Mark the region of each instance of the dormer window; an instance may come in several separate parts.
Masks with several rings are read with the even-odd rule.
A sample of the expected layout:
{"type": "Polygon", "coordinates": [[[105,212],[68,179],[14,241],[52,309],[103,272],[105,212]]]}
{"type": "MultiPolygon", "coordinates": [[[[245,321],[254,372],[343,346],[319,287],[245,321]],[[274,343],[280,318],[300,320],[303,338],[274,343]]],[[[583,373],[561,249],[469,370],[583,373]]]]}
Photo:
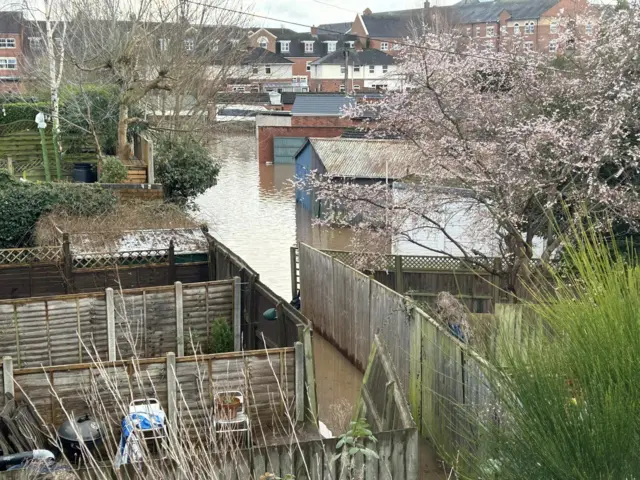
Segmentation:
{"type": "Polygon", "coordinates": [[[193,39],[185,39],[184,42],[185,50],[188,51],[193,51],[194,49],[195,44],[193,39]]]}
{"type": "Polygon", "coordinates": [[[344,43],[344,47],[347,48],[354,48],[355,41],[347,41],[344,43]]]}
{"type": "Polygon", "coordinates": [[[281,51],[282,53],[286,53],[290,52],[290,41],[281,41],[281,51]]]}
{"type": "Polygon", "coordinates": [[[331,42],[327,42],[327,49],[328,53],[335,52],[336,50],[337,45],[337,41],[329,41],[331,42]]]}
{"type": "Polygon", "coordinates": [[[307,53],[313,53],[314,51],[314,41],[304,41],[304,52],[307,53]]]}
{"type": "Polygon", "coordinates": [[[258,45],[260,48],[267,49],[269,45],[268,39],[267,38],[263,36],[258,39],[258,45]]]}

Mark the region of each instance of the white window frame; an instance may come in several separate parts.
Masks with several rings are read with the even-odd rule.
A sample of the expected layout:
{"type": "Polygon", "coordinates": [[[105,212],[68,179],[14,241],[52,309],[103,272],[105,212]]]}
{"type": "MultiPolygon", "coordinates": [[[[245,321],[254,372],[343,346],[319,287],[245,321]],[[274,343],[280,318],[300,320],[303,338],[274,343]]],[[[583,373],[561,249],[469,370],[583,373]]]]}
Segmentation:
{"type": "Polygon", "coordinates": [[[519,35],[520,33],[520,27],[519,23],[515,23],[513,26],[513,31],[514,35],[519,35]]]}
{"type": "Polygon", "coordinates": [[[344,75],[346,70],[345,67],[345,65],[341,64],[340,67],[340,71],[341,75],[344,75]]]}
{"type": "Polygon", "coordinates": [[[550,25],[550,33],[553,34],[557,34],[559,30],[559,22],[555,21],[552,21],[550,25]]]}
{"type": "Polygon", "coordinates": [[[193,39],[185,39],[184,42],[185,50],[188,51],[193,51],[195,47],[195,43],[193,39]]]}
{"type": "Polygon", "coordinates": [[[16,70],[17,68],[17,59],[14,57],[0,57],[0,70],[16,70]]]}
{"type": "Polygon", "coordinates": [[[586,23],[585,32],[587,36],[591,36],[593,33],[593,24],[590,22],[586,23]]]}
{"type": "Polygon", "coordinates": [[[265,74],[270,75],[272,72],[271,65],[265,65],[265,74]]]}
{"type": "Polygon", "coordinates": [[[159,50],[162,51],[167,51],[169,44],[169,40],[165,38],[159,38],[158,40],[159,50]]]}
{"type": "Polygon", "coordinates": [[[304,53],[313,53],[314,51],[314,45],[315,41],[303,41],[304,45],[304,53]]]}
{"type": "Polygon", "coordinates": [[[311,67],[312,61],[307,61],[306,64],[306,70],[307,72],[311,72],[311,67]]]}
{"type": "Polygon", "coordinates": [[[29,42],[29,45],[31,49],[42,49],[43,47],[43,41],[42,37],[37,36],[39,37],[30,37],[28,38],[29,42]]]}
{"type": "Polygon", "coordinates": [[[245,86],[232,86],[232,91],[235,92],[241,93],[245,93],[245,86]]]}
{"type": "Polygon", "coordinates": [[[339,87],[339,91],[340,93],[344,93],[345,91],[345,85],[343,84],[342,83],[339,87]]]}
{"type": "Polygon", "coordinates": [[[330,41],[328,42],[327,43],[327,52],[330,53],[335,52],[337,48],[337,41],[330,41]]]}
{"type": "Polygon", "coordinates": [[[289,53],[290,51],[290,47],[291,41],[282,41],[280,42],[281,46],[281,53],[289,53]]]}
{"type": "Polygon", "coordinates": [[[480,26],[476,26],[475,29],[475,35],[476,37],[480,37],[480,26]]]}
{"type": "Polygon", "coordinates": [[[380,50],[383,51],[388,51],[389,49],[389,43],[387,42],[381,42],[380,46],[380,50]]]}
{"type": "Polygon", "coordinates": [[[353,87],[354,90],[360,90],[360,85],[356,84],[354,84],[353,87]]]}
{"type": "Polygon", "coordinates": [[[354,64],[353,67],[353,72],[355,73],[359,73],[361,70],[361,65],[358,65],[354,64]]]}
{"type": "Polygon", "coordinates": [[[257,66],[253,66],[252,69],[252,74],[259,74],[259,67],[257,66]]]}
{"type": "Polygon", "coordinates": [[[467,27],[466,30],[466,35],[467,37],[471,37],[472,30],[471,27],[467,27]]]}
{"type": "Polygon", "coordinates": [[[526,23],[525,24],[525,35],[529,34],[530,35],[535,33],[535,25],[533,21],[526,23]]]}
{"type": "Polygon", "coordinates": [[[501,34],[506,35],[508,34],[508,29],[506,25],[502,25],[500,29],[501,33],[501,34]]]}
{"type": "Polygon", "coordinates": [[[375,74],[375,65],[369,65],[369,74],[375,74]]]}
{"type": "Polygon", "coordinates": [[[486,28],[486,36],[489,37],[493,37],[495,33],[495,27],[492,25],[487,25],[486,28]]]}
{"type": "Polygon", "coordinates": [[[557,52],[557,40],[555,39],[551,39],[549,43],[549,53],[553,53],[557,52]]]}
{"type": "Polygon", "coordinates": [[[388,72],[388,65],[383,65],[382,68],[382,72],[383,74],[387,74],[388,72]]]}
{"type": "Polygon", "coordinates": [[[11,49],[16,48],[16,42],[15,38],[6,37],[2,37],[1,39],[0,37],[0,48],[7,49],[11,49]]]}
{"type": "Polygon", "coordinates": [[[350,48],[350,49],[354,48],[355,41],[345,41],[344,44],[346,48],[350,48]]]}
{"type": "Polygon", "coordinates": [[[269,40],[264,36],[262,36],[257,39],[257,43],[259,48],[268,49],[269,45],[269,40]]]}

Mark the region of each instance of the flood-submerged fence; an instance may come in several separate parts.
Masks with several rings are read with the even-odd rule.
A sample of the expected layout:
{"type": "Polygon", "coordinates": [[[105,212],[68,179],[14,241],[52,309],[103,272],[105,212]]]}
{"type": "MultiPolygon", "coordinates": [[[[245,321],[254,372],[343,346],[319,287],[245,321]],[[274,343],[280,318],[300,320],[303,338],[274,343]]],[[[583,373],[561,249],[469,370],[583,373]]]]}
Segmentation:
{"type": "Polygon", "coordinates": [[[473,448],[465,434],[470,431],[466,411],[488,403],[491,394],[482,372],[482,362],[462,343],[408,299],[366,275],[344,264],[336,258],[305,245],[300,245],[300,285],[302,297],[302,312],[313,324],[315,330],[321,333],[361,369],[367,364],[367,357],[377,335],[385,346],[391,363],[395,369],[401,390],[407,397],[420,432],[431,439],[435,445],[454,457],[460,448],[473,448]]]}

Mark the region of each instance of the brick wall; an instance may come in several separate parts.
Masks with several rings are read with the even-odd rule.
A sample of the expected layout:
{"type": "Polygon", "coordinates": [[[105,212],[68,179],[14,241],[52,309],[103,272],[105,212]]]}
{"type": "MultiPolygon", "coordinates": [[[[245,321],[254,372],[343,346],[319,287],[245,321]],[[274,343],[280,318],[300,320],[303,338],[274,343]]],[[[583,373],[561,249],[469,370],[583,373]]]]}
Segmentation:
{"type": "MultiPolygon", "coordinates": [[[[340,86],[344,84],[344,79],[325,79],[321,80],[315,79],[310,80],[310,91],[315,92],[340,92],[340,86]]],[[[364,88],[364,80],[355,80],[349,79],[348,84],[348,89],[351,90],[352,82],[354,86],[358,85],[361,92],[364,88]]]]}
{"type": "Polygon", "coordinates": [[[287,57],[287,59],[293,61],[294,63],[292,67],[292,75],[297,76],[307,76],[307,79],[310,79],[311,72],[306,70],[307,62],[312,62],[318,59],[320,57],[287,57]]]}
{"type": "Polygon", "coordinates": [[[299,126],[297,127],[258,127],[258,159],[260,163],[268,163],[273,162],[273,141],[274,137],[320,137],[327,138],[340,136],[346,128],[337,126],[330,127],[328,126],[299,126]]]}
{"type": "MultiPolygon", "coordinates": [[[[0,48],[0,57],[16,58],[18,68],[10,70],[6,69],[0,71],[0,76],[5,77],[14,77],[18,78],[23,76],[25,71],[25,60],[22,53],[23,47],[23,38],[21,34],[7,33],[0,33],[0,37],[5,38],[13,38],[16,44],[15,48],[0,48]]],[[[18,81],[14,82],[5,79],[0,84],[0,92],[5,93],[18,93],[22,91],[22,82],[18,81]]]]}

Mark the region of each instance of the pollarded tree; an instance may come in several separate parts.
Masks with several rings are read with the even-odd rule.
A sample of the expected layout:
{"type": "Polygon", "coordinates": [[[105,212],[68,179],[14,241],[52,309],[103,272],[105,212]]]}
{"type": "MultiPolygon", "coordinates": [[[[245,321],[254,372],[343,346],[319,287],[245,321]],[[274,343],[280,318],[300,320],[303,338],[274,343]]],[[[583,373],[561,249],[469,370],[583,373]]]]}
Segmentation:
{"type": "MultiPolygon", "coordinates": [[[[245,17],[223,8],[226,0],[207,0],[196,2],[177,0],[158,1],[152,0],[71,0],[66,3],[69,37],[67,49],[70,60],[81,74],[82,82],[118,85],[118,155],[123,162],[127,160],[130,149],[127,138],[128,125],[147,121],[129,114],[133,106],[138,105],[150,95],[164,91],[171,92],[174,99],[186,94],[198,95],[194,90],[206,84],[206,95],[210,96],[225,85],[224,74],[209,78],[211,64],[232,64],[238,49],[217,47],[227,44],[232,32],[236,32],[245,17]]],[[[206,100],[199,106],[206,108],[206,100]]]]}
{"type": "Polygon", "coordinates": [[[402,54],[400,68],[413,86],[408,92],[390,92],[380,104],[360,105],[357,110],[374,110],[377,118],[372,135],[402,135],[422,153],[418,156],[406,155],[407,168],[420,174],[391,193],[384,183],[365,187],[349,183],[330,182],[318,177],[311,181],[318,198],[340,206],[341,216],[333,216],[327,221],[351,223],[366,210],[366,220],[357,222],[356,229],[396,237],[423,247],[424,251],[463,257],[502,277],[504,287],[515,292],[518,276],[528,276],[535,251],[547,261],[563,246],[555,231],[582,217],[585,209],[596,222],[624,222],[635,226],[640,216],[640,201],[637,184],[640,132],[639,100],[640,78],[640,12],[636,6],[625,9],[603,11],[596,30],[585,26],[595,20],[587,17],[565,20],[559,48],[566,53],[561,63],[547,52],[537,53],[514,47],[490,51],[475,45],[464,45],[464,39],[454,31],[436,34],[430,31],[416,38],[402,54]],[[416,232],[427,230],[440,232],[453,247],[445,251],[432,245],[416,232]],[[453,231],[452,209],[465,219],[467,239],[453,231]],[[483,256],[499,255],[503,265],[499,271],[483,256]],[[485,237],[493,239],[492,249],[482,249],[485,237]]]}

